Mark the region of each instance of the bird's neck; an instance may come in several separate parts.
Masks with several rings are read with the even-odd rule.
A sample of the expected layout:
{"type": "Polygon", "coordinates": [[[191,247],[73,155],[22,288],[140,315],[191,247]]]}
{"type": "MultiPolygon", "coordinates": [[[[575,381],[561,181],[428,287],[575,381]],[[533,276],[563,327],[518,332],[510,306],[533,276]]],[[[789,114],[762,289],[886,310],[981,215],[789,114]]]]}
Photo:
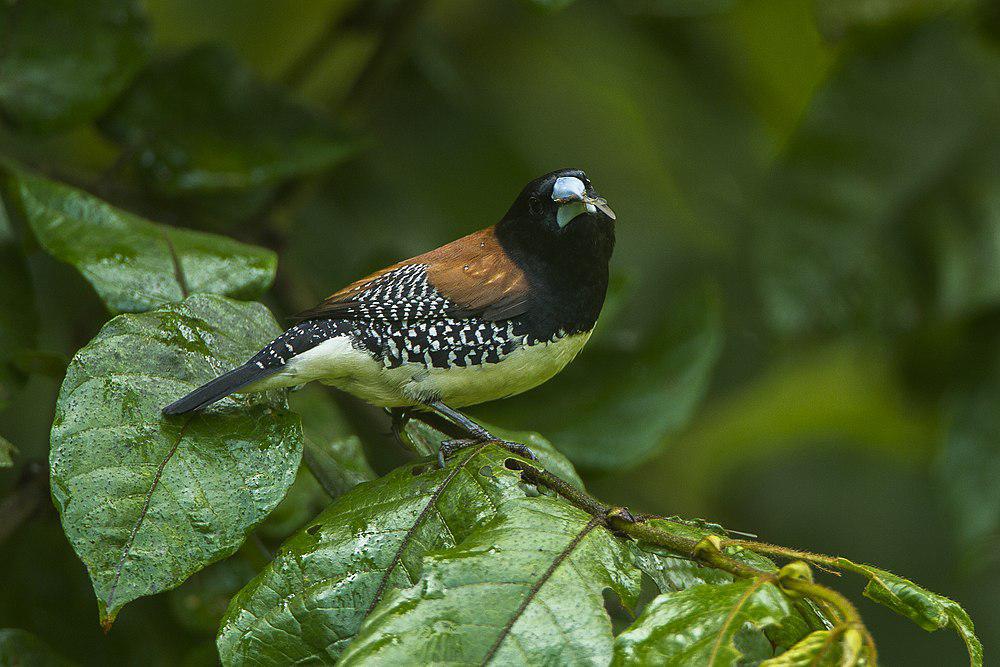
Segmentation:
{"type": "Polygon", "coordinates": [[[574,222],[558,236],[541,234],[532,225],[506,221],[497,225],[497,237],[507,254],[525,273],[531,289],[531,305],[527,314],[527,323],[538,338],[548,338],[561,331],[569,334],[590,331],[595,324],[604,302],[608,286],[609,264],[614,244],[614,230],[612,224],[590,218],[574,222]]]}

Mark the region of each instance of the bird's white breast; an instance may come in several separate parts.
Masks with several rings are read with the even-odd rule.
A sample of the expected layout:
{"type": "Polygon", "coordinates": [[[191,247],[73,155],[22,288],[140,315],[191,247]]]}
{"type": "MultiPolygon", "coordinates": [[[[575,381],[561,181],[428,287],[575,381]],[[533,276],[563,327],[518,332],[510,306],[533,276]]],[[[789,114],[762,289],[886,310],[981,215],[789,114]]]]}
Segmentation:
{"type": "MultiPolygon", "coordinates": [[[[444,402],[454,407],[467,406],[516,395],[542,384],[563,369],[579,352],[590,337],[590,332],[563,336],[552,342],[542,342],[518,348],[506,356],[498,363],[486,363],[464,367],[432,368],[415,374],[410,370],[411,379],[405,384],[405,393],[417,402],[436,394],[444,402]]],[[[397,372],[406,368],[404,366],[391,372],[397,372]]]]}
{"type": "Polygon", "coordinates": [[[443,368],[429,367],[418,363],[408,363],[389,369],[370,353],[356,347],[347,335],[332,338],[293,358],[281,372],[253,386],[252,391],[297,385],[316,380],[339,388],[377,406],[390,407],[412,406],[430,400],[441,400],[454,407],[472,405],[511,396],[528,390],[546,381],[559,372],[577,355],[589,338],[589,332],[564,336],[552,342],[542,342],[519,348],[508,354],[500,362],[443,368]]]}

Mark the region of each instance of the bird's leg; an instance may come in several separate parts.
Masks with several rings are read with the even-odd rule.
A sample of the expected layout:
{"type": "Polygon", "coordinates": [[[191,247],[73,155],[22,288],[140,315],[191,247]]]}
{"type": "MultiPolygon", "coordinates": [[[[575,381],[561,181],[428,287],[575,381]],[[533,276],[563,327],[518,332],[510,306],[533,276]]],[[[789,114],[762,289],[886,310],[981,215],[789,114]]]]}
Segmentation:
{"type": "Polygon", "coordinates": [[[457,452],[467,447],[487,441],[494,442],[515,454],[533,460],[538,460],[531,450],[523,444],[508,441],[494,436],[486,429],[463,414],[440,401],[426,403],[429,408],[466,432],[469,437],[463,439],[447,440],[441,443],[438,456],[440,465],[444,468],[444,461],[457,452]]]}

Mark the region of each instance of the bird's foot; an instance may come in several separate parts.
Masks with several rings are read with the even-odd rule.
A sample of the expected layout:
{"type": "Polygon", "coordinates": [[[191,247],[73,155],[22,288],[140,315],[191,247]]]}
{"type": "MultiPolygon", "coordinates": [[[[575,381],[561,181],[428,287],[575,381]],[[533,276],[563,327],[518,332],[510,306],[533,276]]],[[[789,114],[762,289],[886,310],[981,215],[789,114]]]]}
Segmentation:
{"type": "Polygon", "coordinates": [[[469,447],[485,443],[495,444],[506,449],[512,453],[530,460],[537,460],[537,456],[525,445],[497,438],[485,431],[474,438],[470,438],[446,440],[441,443],[438,453],[438,460],[440,467],[444,468],[446,461],[460,451],[469,447]]]}

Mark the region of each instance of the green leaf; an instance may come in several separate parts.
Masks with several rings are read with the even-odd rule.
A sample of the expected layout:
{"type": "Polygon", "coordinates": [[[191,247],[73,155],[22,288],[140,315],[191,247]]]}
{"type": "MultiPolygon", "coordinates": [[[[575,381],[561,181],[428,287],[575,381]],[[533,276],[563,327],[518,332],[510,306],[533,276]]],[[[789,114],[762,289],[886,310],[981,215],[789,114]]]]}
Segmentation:
{"type": "Polygon", "coordinates": [[[970,617],[958,603],[929,591],[904,578],[887,571],[867,565],[856,563],[844,558],[837,558],[835,566],[864,575],[869,581],[864,590],[865,596],[908,618],[928,632],[950,627],[954,629],[965,642],[972,667],[981,667],[983,663],[983,649],[970,617]]]}
{"type": "Polygon", "coordinates": [[[278,504],[293,481],[301,453],[301,433],[298,418],[288,411],[281,393],[229,397],[206,411],[173,418],[162,418],[160,408],[224,371],[241,363],[280,332],[271,314],[261,305],[231,301],[218,296],[198,295],[138,316],[131,313],[114,318],[72,359],[58,398],[52,430],[50,459],[52,494],[69,541],[88,568],[105,626],[110,625],[121,606],[136,598],[172,588],[203,567],[235,552],[246,536],[278,504]]]}
{"type": "MultiPolygon", "coordinates": [[[[538,463],[547,470],[580,489],[584,488],[583,482],[570,461],[556,449],[552,442],[537,432],[529,431],[515,431],[501,428],[485,422],[480,422],[491,434],[508,441],[526,445],[538,458],[538,463]]],[[[418,453],[425,456],[436,456],[441,442],[451,437],[416,419],[412,419],[406,426],[406,435],[418,453]]]]}
{"type": "MultiPolygon", "coordinates": [[[[733,576],[720,570],[703,566],[691,559],[679,556],[655,545],[639,541],[630,541],[628,545],[632,552],[636,566],[651,578],[661,593],[683,590],[701,584],[724,584],[733,582],[733,576]]],[[[707,525],[703,527],[671,520],[652,519],[648,521],[654,527],[677,536],[697,541],[709,535],[726,536],[719,526],[707,525]]],[[[776,569],[773,563],[765,558],[741,549],[739,555],[748,555],[756,560],[745,563],[768,570],[776,569]]]]}
{"type": "Polygon", "coordinates": [[[321,476],[318,481],[330,498],[338,497],[363,481],[370,481],[376,476],[366,458],[360,438],[353,433],[343,416],[326,391],[312,387],[301,391],[292,392],[289,396],[289,403],[293,411],[301,417],[305,439],[304,456],[313,474],[321,476]]]}
{"type": "Polygon", "coordinates": [[[912,326],[919,314],[916,290],[925,269],[909,253],[907,214],[924,191],[950,173],[956,160],[980,141],[983,121],[1000,102],[994,64],[978,38],[948,22],[936,22],[884,40],[862,42],[844,51],[840,66],[819,92],[769,178],[759,201],[766,202],[756,220],[753,252],[764,313],[772,328],[783,334],[827,333],[858,328],[893,330],[912,326]]]}
{"type": "Polygon", "coordinates": [[[428,664],[442,659],[461,664],[606,664],[612,656],[612,624],[604,605],[603,591],[612,589],[628,608],[636,605],[640,582],[638,570],[631,568],[624,545],[590,516],[558,499],[541,496],[534,498],[514,498],[501,505],[495,518],[482,524],[456,546],[429,554],[424,560],[419,581],[411,587],[393,592],[373,611],[341,658],[341,664],[428,664]]]}
{"type": "Polygon", "coordinates": [[[146,20],[138,4],[132,0],[20,0],[0,4],[0,72],[0,110],[15,123],[35,129],[59,129],[90,121],[103,111],[121,92],[147,59],[151,40],[146,20]]]}
{"type": "Polygon", "coordinates": [[[58,654],[51,648],[32,634],[23,629],[0,629],[0,667],[68,667],[73,664],[58,654]]]}
{"type": "Polygon", "coordinates": [[[201,46],[179,56],[161,59],[146,69],[117,106],[102,120],[101,128],[133,155],[136,167],[151,187],[164,194],[173,195],[253,189],[275,184],[292,177],[321,171],[347,158],[355,146],[321,117],[290,100],[286,92],[261,80],[229,51],[215,46],[201,46]]]}
{"type": "Polygon", "coordinates": [[[74,266],[90,282],[110,310],[118,312],[142,312],[167,303],[179,301],[194,293],[214,293],[241,299],[252,299],[263,293],[272,283],[276,267],[276,256],[272,251],[238,242],[221,236],[160,225],[118,209],[85,192],[24,172],[10,173],[9,188],[39,242],[45,250],[58,259],[74,266]]]}
{"type": "Polygon", "coordinates": [[[306,661],[330,662],[335,659],[354,636],[368,611],[391,589],[416,583],[423,556],[432,550],[453,547],[475,527],[494,517],[499,502],[526,495],[519,474],[503,466],[510,453],[491,445],[481,451],[462,451],[442,469],[427,461],[406,466],[374,481],[364,483],[340,497],[307,527],[286,542],[273,562],[234,598],[219,630],[218,647],[224,665],[306,661]]]}
{"type": "Polygon", "coordinates": [[[776,586],[760,578],[719,585],[700,585],[678,592],[662,594],[652,601],[639,618],[615,639],[614,665],[639,664],[678,665],[735,665],[744,654],[737,646],[738,636],[745,626],[761,629],[784,624],[794,613],[791,603],[776,586]]]}
{"type": "Polygon", "coordinates": [[[25,351],[35,346],[38,325],[32,280],[19,242],[15,234],[2,201],[0,201],[0,408],[8,400],[13,389],[21,384],[23,374],[16,364],[25,351]]]}
{"type": "Polygon", "coordinates": [[[522,424],[547,435],[576,465],[604,470],[632,467],[654,455],[665,443],[665,438],[685,426],[707,389],[708,382],[722,347],[721,305],[718,296],[710,290],[699,290],[674,305],[662,326],[641,341],[633,341],[626,347],[612,345],[587,350],[557,377],[521,398],[504,401],[484,410],[493,422],[522,424]]]}
{"type": "MultiPolygon", "coordinates": [[[[830,630],[818,630],[809,634],[800,641],[783,653],[761,663],[759,667],[841,667],[841,644],[835,638],[830,630]]],[[[863,662],[854,664],[868,664],[863,662]]]]}
{"type": "Polygon", "coordinates": [[[9,468],[13,466],[13,458],[17,453],[17,448],[10,442],[2,436],[0,436],[0,468],[9,468]]]}

